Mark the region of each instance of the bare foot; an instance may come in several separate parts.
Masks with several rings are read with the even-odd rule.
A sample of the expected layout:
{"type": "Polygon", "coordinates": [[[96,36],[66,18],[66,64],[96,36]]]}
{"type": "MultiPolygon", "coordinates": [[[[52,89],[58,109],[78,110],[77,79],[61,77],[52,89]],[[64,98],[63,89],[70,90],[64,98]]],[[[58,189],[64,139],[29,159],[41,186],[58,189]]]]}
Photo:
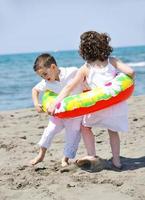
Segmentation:
{"type": "Polygon", "coordinates": [[[81,166],[88,163],[92,164],[96,162],[96,157],[94,156],[86,156],[82,158],[81,158],[77,160],[76,159],[76,164],[79,166],[81,166]]]}
{"type": "Polygon", "coordinates": [[[117,159],[113,158],[112,159],[112,163],[115,167],[120,168],[122,167],[122,165],[120,161],[120,158],[115,158],[117,159]]]}
{"type": "Polygon", "coordinates": [[[66,157],[63,157],[61,161],[61,166],[64,167],[68,166],[69,164],[68,160],[70,159],[66,157]]]}
{"type": "Polygon", "coordinates": [[[40,147],[39,153],[38,156],[37,156],[32,160],[30,161],[30,165],[35,165],[40,162],[42,162],[45,156],[45,155],[47,148],[43,147],[40,147]]]}
{"type": "Polygon", "coordinates": [[[43,157],[40,157],[39,155],[37,156],[33,159],[30,161],[30,164],[34,166],[35,165],[38,163],[43,161],[43,157]]]}
{"type": "Polygon", "coordinates": [[[97,172],[103,170],[101,169],[105,169],[105,161],[99,157],[97,156],[86,156],[76,161],[77,166],[81,168],[83,168],[91,172],[97,172]]]}

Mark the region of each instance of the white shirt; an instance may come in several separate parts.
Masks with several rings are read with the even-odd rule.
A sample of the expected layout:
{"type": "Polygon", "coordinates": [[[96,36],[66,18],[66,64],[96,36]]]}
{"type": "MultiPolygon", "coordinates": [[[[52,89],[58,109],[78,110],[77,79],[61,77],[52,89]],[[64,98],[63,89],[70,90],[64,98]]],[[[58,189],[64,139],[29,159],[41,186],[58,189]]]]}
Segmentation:
{"type": "MultiPolygon", "coordinates": [[[[56,93],[58,93],[73,79],[76,74],[76,73],[78,70],[78,68],[76,67],[72,67],[66,68],[60,67],[59,70],[60,70],[60,74],[59,75],[60,81],[55,81],[51,82],[44,79],[37,84],[34,88],[40,92],[45,92],[46,90],[50,90],[56,93]]],[[[83,91],[83,87],[80,83],[80,85],[77,86],[79,87],[77,87],[72,91],[71,95],[73,94],[77,94],[82,92],[83,91]]]]}

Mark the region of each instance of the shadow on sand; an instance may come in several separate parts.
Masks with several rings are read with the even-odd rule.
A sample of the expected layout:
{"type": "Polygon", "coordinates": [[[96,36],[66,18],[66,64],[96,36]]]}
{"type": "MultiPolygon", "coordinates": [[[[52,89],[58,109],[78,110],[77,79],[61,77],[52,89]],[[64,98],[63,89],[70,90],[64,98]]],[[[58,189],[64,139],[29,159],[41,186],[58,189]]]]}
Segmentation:
{"type": "Polygon", "coordinates": [[[97,156],[96,162],[91,162],[90,160],[86,159],[81,163],[77,166],[79,167],[83,170],[90,172],[97,172],[101,171],[105,169],[106,170],[118,171],[119,172],[130,170],[135,170],[141,168],[145,168],[145,156],[137,158],[135,158],[121,157],[121,162],[123,166],[122,169],[116,169],[112,166],[112,162],[110,158],[109,160],[102,159],[98,157],[97,156]]]}

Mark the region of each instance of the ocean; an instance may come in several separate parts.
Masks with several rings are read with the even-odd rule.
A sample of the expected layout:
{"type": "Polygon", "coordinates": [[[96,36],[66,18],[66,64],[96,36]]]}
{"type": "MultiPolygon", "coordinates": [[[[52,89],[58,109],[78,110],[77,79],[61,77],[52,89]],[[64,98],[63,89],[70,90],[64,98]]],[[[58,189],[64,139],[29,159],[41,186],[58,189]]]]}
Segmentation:
{"type": "MultiPolygon", "coordinates": [[[[33,104],[31,96],[31,90],[33,86],[41,80],[41,78],[37,76],[33,70],[33,64],[36,57],[42,53],[32,53],[18,54],[4,55],[0,55],[0,111],[8,110],[12,110],[24,108],[28,108],[33,107],[33,104]]],[[[136,46],[134,47],[127,47],[115,48],[112,55],[117,57],[130,66],[134,69],[136,73],[136,77],[135,90],[133,95],[137,96],[140,95],[145,95],[145,46],[136,46]]],[[[58,66],[68,67],[73,66],[80,67],[84,62],[79,55],[78,51],[74,50],[68,51],[62,51],[50,52],[56,59],[58,66]]]]}

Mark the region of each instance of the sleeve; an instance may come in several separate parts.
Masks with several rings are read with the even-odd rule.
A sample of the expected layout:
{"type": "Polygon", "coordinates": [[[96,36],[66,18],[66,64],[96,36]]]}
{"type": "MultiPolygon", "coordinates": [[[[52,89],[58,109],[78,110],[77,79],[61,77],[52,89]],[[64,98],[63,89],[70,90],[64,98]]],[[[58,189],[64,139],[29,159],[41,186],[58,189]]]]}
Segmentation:
{"type": "Polygon", "coordinates": [[[42,92],[46,91],[47,89],[47,84],[45,80],[43,80],[40,82],[35,86],[34,87],[37,91],[42,92]]]}

